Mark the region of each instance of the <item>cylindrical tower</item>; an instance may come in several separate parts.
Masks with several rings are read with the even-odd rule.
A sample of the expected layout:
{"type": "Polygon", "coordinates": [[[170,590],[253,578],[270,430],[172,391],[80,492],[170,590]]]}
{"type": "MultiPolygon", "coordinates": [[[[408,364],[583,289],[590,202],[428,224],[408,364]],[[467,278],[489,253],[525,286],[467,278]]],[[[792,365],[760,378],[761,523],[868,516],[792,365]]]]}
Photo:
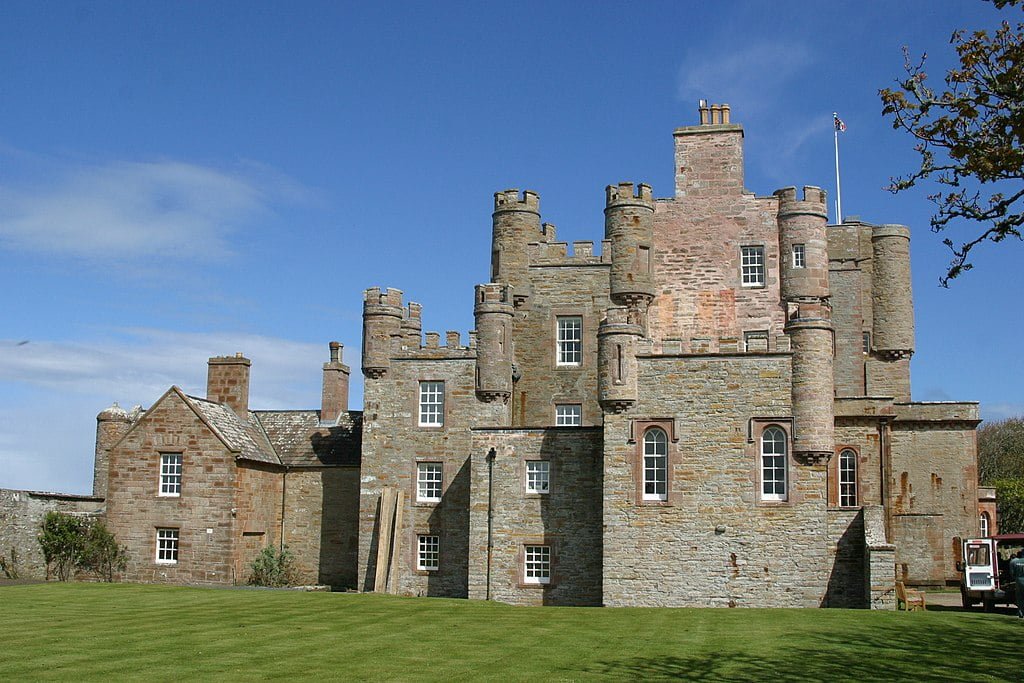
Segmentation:
{"type": "Polygon", "coordinates": [[[638,365],[636,356],[637,342],[643,332],[640,326],[630,321],[630,310],[626,307],[612,307],[607,309],[605,319],[601,321],[598,332],[598,398],[603,410],[610,412],[622,412],[633,406],[638,399],[638,365]]]}
{"type": "Polygon", "coordinates": [[[907,359],[913,354],[915,345],[909,250],[910,232],[908,227],[900,225],[883,225],[872,228],[872,303],[873,323],[872,350],[887,360],[907,359]]]}
{"type": "Polygon", "coordinates": [[[494,204],[492,242],[492,260],[491,281],[507,283],[513,286],[520,295],[528,294],[528,280],[527,271],[529,263],[528,242],[539,240],[541,236],[539,196],[536,192],[525,190],[520,197],[519,189],[510,189],[494,194],[494,204]]]}
{"type": "Polygon", "coordinates": [[[830,318],[830,311],[826,303],[803,302],[788,321],[785,330],[790,338],[792,353],[792,380],[791,393],[793,422],[793,452],[797,460],[815,461],[832,456],[834,448],[834,375],[833,365],[834,331],[830,318]]]}
{"type": "Polygon", "coordinates": [[[363,323],[362,371],[366,377],[375,378],[382,377],[389,368],[393,347],[392,339],[401,337],[401,325],[404,313],[402,302],[402,294],[400,290],[387,288],[383,293],[379,288],[369,288],[364,293],[363,323]]]}
{"type": "Polygon", "coordinates": [[[108,450],[126,433],[131,425],[131,419],[128,413],[115,402],[112,406],[100,412],[97,416],[96,441],[95,446],[93,496],[105,498],[107,494],[109,462],[108,450]]]}
{"type": "Polygon", "coordinates": [[[610,278],[610,295],[613,302],[620,305],[639,307],[644,311],[654,296],[653,263],[653,224],[654,208],[651,187],[645,184],[637,185],[635,193],[633,183],[621,183],[616,186],[606,186],[605,239],[610,241],[612,252],[610,278]]]}
{"type": "Polygon", "coordinates": [[[503,283],[490,283],[476,286],[474,311],[477,339],[476,394],[482,401],[489,402],[497,400],[507,401],[512,392],[512,352],[511,329],[513,317],[512,287],[503,283]]]}
{"type": "Polygon", "coordinates": [[[807,298],[822,299],[829,297],[827,241],[826,225],[827,221],[826,194],[818,187],[804,186],[802,200],[797,199],[795,187],[784,188],[774,193],[779,201],[778,221],[780,244],[781,294],[784,301],[794,301],[807,298]]]}

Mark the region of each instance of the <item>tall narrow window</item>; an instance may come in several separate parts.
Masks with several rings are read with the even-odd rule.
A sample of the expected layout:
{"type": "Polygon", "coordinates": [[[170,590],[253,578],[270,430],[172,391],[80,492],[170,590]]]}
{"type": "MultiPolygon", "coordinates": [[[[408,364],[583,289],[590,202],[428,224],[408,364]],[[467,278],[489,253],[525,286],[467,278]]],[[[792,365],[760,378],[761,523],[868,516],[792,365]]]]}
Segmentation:
{"type": "Polygon", "coordinates": [[[645,433],[643,441],[643,500],[663,501],[667,500],[667,466],[668,440],[665,431],[659,428],[651,428],[645,433]]]}
{"type": "Polygon", "coordinates": [[[864,331],[862,334],[862,350],[864,354],[869,354],[871,350],[871,333],[868,331],[864,331]]]}
{"type": "Polygon", "coordinates": [[[439,536],[433,535],[419,535],[418,540],[417,569],[423,571],[436,571],[439,567],[439,536]]]}
{"type": "Polygon", "coordinates": [[[623,380],[623,349],[621,344],[616,344],[616,365],[614,381],[620,384],[623,380]]]}
{"type": "Polygon", "coordinates": [[[980,534],[983,538],[989,536],[990,532],[990,524],[989,517],[988,513],[983,512],[980,516],[979,523],[980,534]]]}
{"type": "Polygon", "coordinates": [[[775,501],[783,501],[787,499],[786,434],[781,428],[772,426],[764,430],[761,441],[761,458],[762,500],[775,501]]]}
{"type": "Polygon", "coordinates": [[[175,497],[180,496],[181,488],[182,466],[182,454],[178,453],[164,453],[160,455],[160,482],[158,495],[175,497]]]}
{"type": "Polygon", "coordinates": [[[741,249],[741,264],[742,286],[747,287],[760,287],[765,285],[765,271],[764,250],[764,246],[743,246],[741,249]]]}
{"type": "Polygon", "coordinates": [[[805,253],[805,244],[794,244],[792,248],[792,260],[793,268],[806,268],[805,253]]]}
{"type": "Polygon", "coordinates": [[[851,449],[844,449],[840,454],[838,467],[839,473],[839,490],[840,506],[845,507],[852,507],[858,505],[857,478],[857,453],[851,449]]]}
{"type": "Polygon", "coordinates": [[[440,502],[442,493],[443,471],[443,467],[442,463],[436,462],[419,462],[417,465],[417,502],[440,502]]]}
{"type": "Polygon", "coordinates": [[[444,381],[421,381],[419,385],[419,426],[442,426],[444,418],[444,381]]]}
{"type": "Polygon", "coordinates": [[[535,461],[526,461],[526,492],[533,494],[547,494],[550,489],[550,461],[546,460],[539,460],[535,461]]]}
{"type": "Polygon", "coordinates": [[[174,564],[178,562],[179,539],[179,530],[176,528],[157,528],[156,562],[160,564],[174,564]]]}
{"type": "Polygon", "coordinates": [[[524,550],[524,583],[546,584],[550,583],[551,573],[551,547],[546,545],[525,545],[524,550]]]}
{"type": "Polygon", "coordinates": [[[580,426],[582,423],[582,406],[579,404],[556,404],[556,426],[580,426]]]}
{"type": "Polygon", "coordinates": [[[582,362],[582,316],[563,316],[557,318],[557,350],[556,363],[560,366],[579,366],[582,362]]]}

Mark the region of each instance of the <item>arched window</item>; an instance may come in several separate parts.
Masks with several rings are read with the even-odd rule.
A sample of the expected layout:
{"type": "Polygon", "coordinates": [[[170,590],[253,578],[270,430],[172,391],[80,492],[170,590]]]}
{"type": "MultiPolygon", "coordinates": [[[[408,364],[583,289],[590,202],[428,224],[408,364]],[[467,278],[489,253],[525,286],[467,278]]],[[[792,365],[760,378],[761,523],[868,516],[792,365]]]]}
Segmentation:
{"type": "Polygon", "coordinates": [[[643,500],[667,501],[667,483],[668,439],[665,431],[659,428],[651,428],[646,431],[643,440],[643,500]]]}
{"type": "Polygon", "coordinates": [[[773,426],[763,430],[761,441],[761,462],[762,500],[777,501],[787,500],[787,473],[786,458],[787,448],[785,431],[779,427],[773,426]]]}
{"type": "Polygon", "coordinates": [[[982,512],[980,516],[979,524],[980,528],[980,534],[983,538],[989,536],[990,532],[990,522],[988,513],[982,512]]]}
{"type": "Polygon", "coordinates": [[[839,491],[839,504],[843,507],[853,507],[858,505],[857,476],[857,453],[851,449],[845,449],[840,452],[838,467],[839,491]]]}

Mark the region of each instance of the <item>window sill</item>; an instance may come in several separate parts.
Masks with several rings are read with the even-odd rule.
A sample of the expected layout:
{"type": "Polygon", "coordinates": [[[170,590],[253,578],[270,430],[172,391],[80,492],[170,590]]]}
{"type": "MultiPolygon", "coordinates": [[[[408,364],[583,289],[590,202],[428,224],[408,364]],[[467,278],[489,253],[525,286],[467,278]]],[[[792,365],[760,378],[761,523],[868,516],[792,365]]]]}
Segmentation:
{"type": "Polygon", "coordinates": [[[530,582],[518,581],[517,587],[521,589],[544,589],[553,588],[556,584],[552,582],[543,583],[539,582],[530,582]]]}
{"type": "Polygon", "coordinates": [[[636,504],[641,507],[673,507],[675,506],[673,502],[669,500],[639,500],[636,504]]]}
{"type": "Polygon", "coordinates": [[[164,560],[155,560],[155,564],[162,566],[174,566],[178,564],[178,561],[164,560]]]}

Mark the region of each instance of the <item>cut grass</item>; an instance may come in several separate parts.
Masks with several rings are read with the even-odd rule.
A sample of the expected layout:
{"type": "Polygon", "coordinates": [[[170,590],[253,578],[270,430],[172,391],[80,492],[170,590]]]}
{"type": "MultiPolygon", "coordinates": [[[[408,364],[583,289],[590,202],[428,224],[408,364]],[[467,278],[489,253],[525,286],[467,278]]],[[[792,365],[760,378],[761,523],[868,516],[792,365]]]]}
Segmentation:
{"type": "Polygon", "coordinates": [[[1019,680],[1022,625],[1008,615],[938,611],[902,613],[849,610],[783,610],[519,608],[493,603],[367,595],[189,588],[122,584],[43,584],[0,587],[0,674],[6,680],[51,678],[68,680],[125,679],[298,679],[321,678],[367,680],[548,680],[666,678],[715,681],[898,680],[1019,680]]]}

